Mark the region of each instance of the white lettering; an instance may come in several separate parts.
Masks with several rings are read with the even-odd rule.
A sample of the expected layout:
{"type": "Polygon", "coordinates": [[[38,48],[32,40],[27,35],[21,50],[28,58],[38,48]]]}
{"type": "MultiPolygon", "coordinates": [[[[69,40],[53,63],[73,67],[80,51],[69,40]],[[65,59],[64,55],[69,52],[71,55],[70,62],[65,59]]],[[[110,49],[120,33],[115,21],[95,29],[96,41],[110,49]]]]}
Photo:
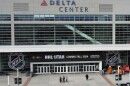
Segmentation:
{"type": "Polygon", "coordinates": [[[45,59],[53,59],[52,55],[45,55],[45,59]]]}
{"type": "Polygon", "coordinates": [[[65,58],[64,55],[54,55],[54,59],[64,59],[65,58]]]}
{"type": "Polygon", "coordinates": [[[50,5],[54,5],[56,3],[52,0],[50,0],[50,5]]]}
{"type": "Polygon", "coordinates": [[[57,5],[66,6],[64,5],[69,6],[76,6],[76,5],[75,1],[69,0],[59,0],[53,1],[55,0],[50,0],[50,5],[57,5]]]}
{"type": "Polygon", "coordinates": [[[86,7],[59,7],[59,11],[62,12],[88,12],[88,8],[86,7]]]}
{"type": "Polygon", "coordinates": [[[91,55],[90,58],[100,58],[100,55],[91,55]]]}

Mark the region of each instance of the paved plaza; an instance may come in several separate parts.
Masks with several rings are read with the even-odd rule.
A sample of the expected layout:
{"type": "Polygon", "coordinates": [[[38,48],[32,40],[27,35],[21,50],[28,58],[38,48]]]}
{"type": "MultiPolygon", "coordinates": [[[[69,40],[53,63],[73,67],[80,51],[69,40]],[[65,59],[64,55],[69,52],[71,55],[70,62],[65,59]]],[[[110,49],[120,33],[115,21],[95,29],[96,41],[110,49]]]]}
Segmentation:
{"type": "Polygon", "coordinates": [[[38,86],[36,85],[41,86],[105,86],[103,85],[107,86],[110,86],[105,80],[99,73],[87,73],[89,76],[89,80],[87,81],[85,77],[86,74],[57,74],[43,75],[39,75],[35,77],[33,77],[28,86],[38,86]],[[67,77],[68,81],[69,82],[64,82],[60,83],[59,81],[59,77],[63,77],[63,76],[67,77]]]}
{"type": "MultiPolygon", "coordinates": [[[[87,79],[85,77],[86,73],[77,73],[73,74],[52,74],[36,75],[32,78],[27,86],[116,86],[116,83],[119,83],[116,81],[115,80],[115,74],[107,74],[103,75],[108,79],[106,79],[101,75],[98,73],[87,73],[89,76],[89,80],[85,80],[87,79]],[[59,77],[63,77],[64,75],[68,80],[68,82],[61,82],[60,84],[59,77]],[[109,81],[115,85],[111,85],[108,81],[109,81]]],[[[8,86],[7,82],[8,80],[6,75],[0,75],[0,86],[8,86]]],[[[17,86],[19,85],[15,85],[14,82],[14,78],[16,78],[16,73],[10,73],[10,86],[17,86]]],[[[120,81],[118,82],[120,83],[125,83],[129,82],[129,74],[126,74],[122,76],[122,80],[120,81]]],[[[23,74],[20,74],[20,76],[22,79],[23,83],[20,85],[18,86],[25,86],[24,84],[28,79],[28,78],[25,73],[21,73],[23,74]]]]}
{"type": "Polygon", "coordinates": [[[111,82],[115,84],[116,83],[126,83],[130,82],[130,77],[129,73],[126,73],[128,74],[122,75],[122,80],[118,81],[120,82],[116,81],[115,80],[115,75],[117,74],[107,74],[105,75],[110,81],[111,79],[111,82]]]}
{"type": "MultiPolygon", "coordinates": [[[[15,72],[11,73],[9,73],[9,81],[10,85],[9,86],[17,86],[19,85],[14,84],[14,78],[18,77],[17,76],[17,73],[15,72]]],[[[8,86],[8,81],[8,76],[4,75],[0,75],[0,86],[8,86]]],[[[23,83],[20,85],[19,86],[23,86],[24,82],[27,82],[26,81],[28,77],[24,76],[27,74],[23,73],[22,74],[20,73],[19,72],[19,77],[23,79],[22,80],[23,83]]]]}

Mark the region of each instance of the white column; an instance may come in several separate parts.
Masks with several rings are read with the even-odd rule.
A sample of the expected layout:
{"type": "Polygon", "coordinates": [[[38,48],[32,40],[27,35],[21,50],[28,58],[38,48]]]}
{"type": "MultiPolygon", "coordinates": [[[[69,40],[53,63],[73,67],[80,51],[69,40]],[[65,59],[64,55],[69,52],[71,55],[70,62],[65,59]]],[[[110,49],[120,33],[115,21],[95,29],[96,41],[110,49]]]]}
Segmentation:
{"type": "Polygon", "coordinates": [[[17,69],[17,79],[19,76],[19,69],[17,69]]]}
{"type": "Polygon", "coordinates": [[[68,66],[66,66],[66,73],[68,73],[68,66]]]}
{"type": "Polygon", "coordinates": [[[113,16],[112,14],[113,18],[113,22],[112,27],[112,44],[115,44],[115,40],[116,40],[115,36],[116,32],[115,34],[116,31],[115,28],[116,30],[115,25],[115,14],[113,12],[113,16]]]}
{"type": "Polygon", "coordinates": [[[30,63],[30,72],[33,72],[33,63],[30,63]]]}
{"type": "Polygon", "coordinates": [[[10,86],[10,83],[9,76],[7,77],[8,79],[8,86],[10,86]]]}
{"type": "Polygon", "coordinates": [[[100,61],[99,64],[99,70],[102,70],[102,61],[100,61]]]}
{"type": "Polygon", "coordinates": [[[15,41],[14,34],[15,30],[14,32],[14,14],[12,14],[11,17],[11,45],[15,45],[15,41]]]}

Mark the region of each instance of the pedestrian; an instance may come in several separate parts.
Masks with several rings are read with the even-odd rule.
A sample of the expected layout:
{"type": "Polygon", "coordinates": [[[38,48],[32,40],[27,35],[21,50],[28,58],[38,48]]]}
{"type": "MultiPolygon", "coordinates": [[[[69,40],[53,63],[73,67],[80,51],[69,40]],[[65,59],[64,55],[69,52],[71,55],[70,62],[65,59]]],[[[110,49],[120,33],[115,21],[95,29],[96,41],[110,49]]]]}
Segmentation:
{"type": "Polygon", "coordinates": [[[60,84],[62,82],[62,78],[61,77],[59,78],[60,84]]]}
{"type": "Polygon", "coordinates": [[[65,76],[63,76],[63,82],[65,82],[65,76]]]}
{"type": "Polygon", "coordinates": [[[102,71],[102,75],[104,75],[104,68],[102,71]]]}
{"type": "Polygon", "coordinates": [[[89,77],[87,73],[86,75],[86,79],[87,81],[89,77]]]}
{"type": "Polygon", "coordinates": [[[66,82],[68,82],[68,77],[66,75],[66,82]]]}

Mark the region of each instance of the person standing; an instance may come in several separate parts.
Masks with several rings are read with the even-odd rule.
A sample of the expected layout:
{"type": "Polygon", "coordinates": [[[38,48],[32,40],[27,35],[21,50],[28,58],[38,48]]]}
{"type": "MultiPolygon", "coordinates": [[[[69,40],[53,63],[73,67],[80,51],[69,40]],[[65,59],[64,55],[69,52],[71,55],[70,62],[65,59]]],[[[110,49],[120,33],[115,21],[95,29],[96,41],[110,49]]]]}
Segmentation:
{"type": "Polygon", "coordinates": [[[86,75],[86,79],[87,81],[89,77],[87,73],[86,75]]]}

